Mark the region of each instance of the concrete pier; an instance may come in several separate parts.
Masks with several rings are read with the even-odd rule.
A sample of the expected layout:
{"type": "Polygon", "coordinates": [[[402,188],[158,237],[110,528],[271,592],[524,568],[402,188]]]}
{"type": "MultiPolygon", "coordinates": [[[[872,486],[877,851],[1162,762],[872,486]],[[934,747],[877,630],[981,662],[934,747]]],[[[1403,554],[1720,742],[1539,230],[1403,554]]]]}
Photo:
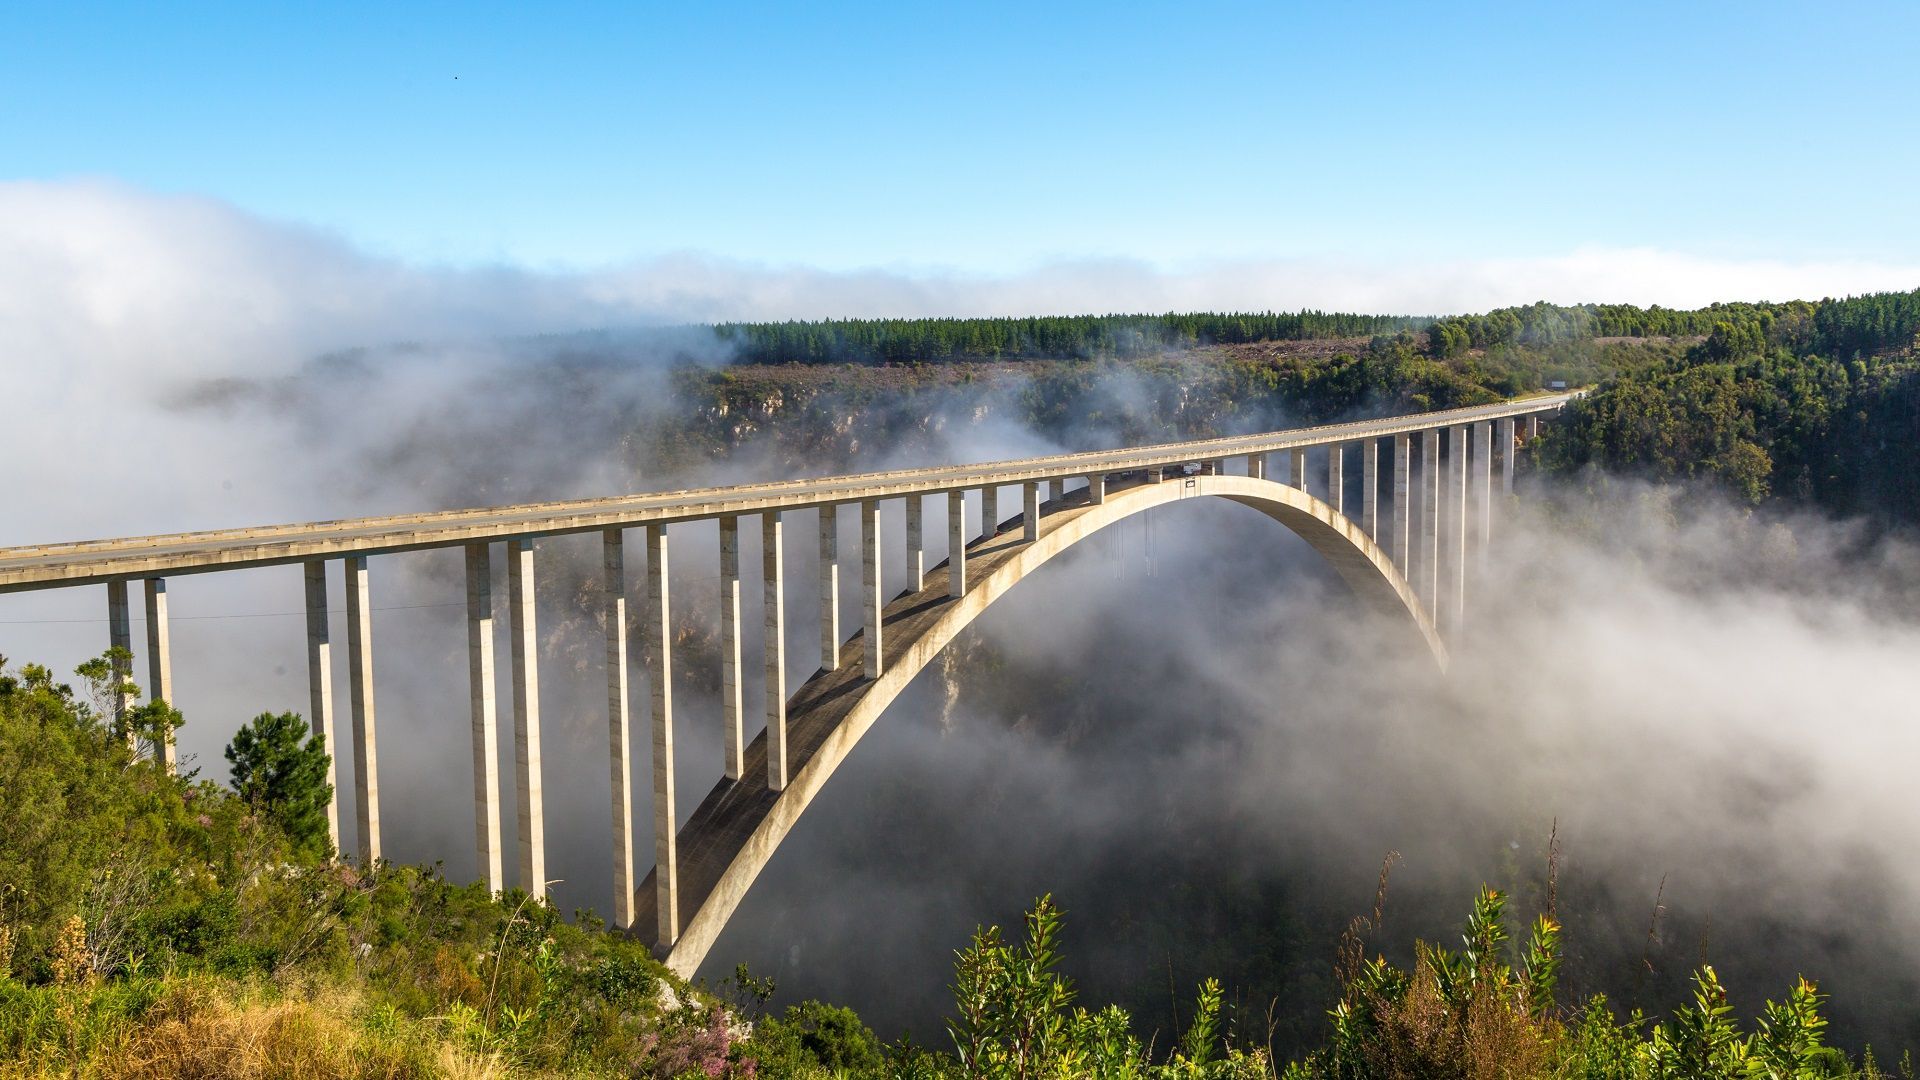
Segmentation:
{"type": "Polygon", "coordinates": [[[1500,461],[1501,489],[1504,494],[1510,496],[1514,493],[1514,476],[1516,460],[1516,426],[1513,418],[1503,418],[1497,422],[1495,438],[1500,447],[1499,455],[1500,461]]]}
{"type": "Polygon", "coordinates": [[[630,692],[628,662],[627,608],[623,529],[613,528],[602,532],[602,615],[605,643],[608,704],[608,728],[613,856],[613,924],[624,930],[633,924],[634,890],[636,886],[632,830],[632,785],[630,755],[630,692]]]}
{"type": "Polygon", "coordinates": [[[1467,568],[1467,537],[1469,518],[1467,499],[1468,459],[1468,428],[1462,424],[1448,429],[1447,495],[1445,500],[1446,534],[1447,597],[1444,606],[1443,623],[1456,638],[1464,622],[1465,585],[1467,568]]]}
{"type": "Polygon", "coordinates": [[[1411,437],[1407,434],[1396,434],[1393,438],[1393,491],[1389,546],[1393,562],[1405,578],[1412,579],[1410,534],[1411,522],[1411,437]]]}
{"type": "Polygon", "coordinates": [[[881,529],[880,500],[868,499],[861,502],[862,550],[862,598],[864,671],[867,678],[876,680],[882,674],[884,661],[882,613],[884,605],[883,580],[883,541],[881,529]]]}
{"type": "Polygon", "coordinates": [[[965,492],[961,490],[948,491],[948,560],[949,596],[956,599],[964,596],[967,584],[966,565],[966,513],[965,492]]]}
{"type": "Polygon", "coordinates": [[[349,699],[354,745],[356,810],[362,860],[371,864],[382,858],[380,841],[375,706],[373,687],[373,657],[370,588],[367,559],[362,555],[345,558],[349,667],[349,699]]]}
{"type": "Polygon", "coordinates": [[[839,578],[837,525],[838,505],[823,505],[818,510],[820,659],[820,671],[832,671],[838,668],[841,637],[839,621],[839,578]]]}
{"type": "MultiPolygon", "coordinates": [[[[1028,482],[1023,487],[1023,541],[1030,543],[1038,541],[1042,499],[1041,495],[1042,485],[1035,482],[1028,482]]],[[[1159,470],[1152,470],[1157,476],[1159,470]]]]}
{"type": "Polygon", "coordinates": [[[1302,491],[1306,491],[1307,477],[1306,449],[1293,449],[1290,453],[1290,485],[1302,491]]]}
{"type": "Polygon", "coordinates": [[[1526,438],[1529,443],[1539,436],[1541,419],[1538,415],[1530,415],[1526,417],[1526,438]]]}
{"type": "Polygon", "coordinates": [[[906,520],[906,567],[909,592],[919,592],[925,585],[924,501],[921,495],[909,495],[904,499],[906,520]]]}
{"type": "Polygon", "coordinates": [[[1439,461],[1440,432],[1436,429],[1422,431],[1422,526],[1419,557],[1421,561],[1417,572],[1416,589],[1429,613],[1436,613],[1440,586],[1439,541],[1439,517],[1442,486],[1439,461]]]}
{"type": "Polygon", "coordinates": [[[1380,539],[1377,498],[1379,482],[1378,468],[1379,441],[1376,437],[1362,441],[1362,527],[1370,538],[1378,543],[1380,539]]]}
{"type": "MultiPolygon", "coordinates": [[[[1247,476],[1261,480],[1267,477],[1267,463],[1268,455],[1264,453],[1257,453],[1247,456],[1247,476]]],[[[1158,469],[1153,471],[1157,477],[1158,469]]]]}
{"type": "Polygon", "coordinates": [[[114,691],[109,698],[112,722],[123,729],[128,747],[137,751],[136,739],[128,720],[128,714],[133,706],[133,698],[122,689],[131,679],[131,637],[129,603],[127,582],[122,579],[107,582],[109,636],[110,648],[123,651],[110,660],[110,671],[114,691]]]}
{"type": "Polygon", "coordinates": [[[1097,473],[1087,476],[1088,488],[1087,486],[1089,504],[1102,504],[1105,500],[1107,481],[1107,476],[1103,473],[1097,473]]]}
{"type": "Polygon", "coordinates": [[[468,544],[465,555],[471,738],[477,872],[495,894],[505,888],[498,769],[498,748],[493,607],[491,589],[492,570],[489,543],[468,544]]]}
{"type": "Polygon", "coordinates": [[[672,701],[672,629],[670,615],[667,528],[665,524],[647,526],[648,594],[645,633],[651,695],[653,806],[653,829],[655,856],[657,939],[663,946],[673,944],[679,934],[678,879],[672,701]]]}
{"type": "Polygon", "coordinates": [[[533,543],[530,538],[517,538],[507,542],[511,660],[515,718],[514,729],[517,799],[517,840],[520,887],[536,897],[545,895],[543,763],[542,759],[538,667],[539,642],[535,609],[535,576],[533,543]]]}
{"type": "Polygon", "coordinates": [[[739,534],[737,515],[721,517],[719,524],[720,561],[721,684],[723,739],[723,776],[730,780],[739,780],[744,772],[744,736],[739,534]]]}
{"type": "Polygon", "coordinates": [[[1491,423],[1482,422],[1472,425],[1472,454],[1469,464],[1471,477],[1470,488],[1474,522],[1472,542],[1477,573],[1484,573],[1488,562],[1490,549],[1492,500],[1491,495],[1492,429],[1491,423]]]}
{"type": "MultiPolygon", "coordinates": [[[[174,704],[170,657],[170,637],[166,582],[164,578],[151,577],[145,579],[146,629],[149,675],[146,699],[174,704]]],[[[171,738],[163,737],[152,746],[154,760],[161,762],[167,773],[172,776],[176,771],[175,747],[171,738]]]]}
{"type": "Polygon", "coordinates": [[[338,808],[341,795],[338,764],[340,751],[334,732],[328,602],[325,579],[325,561],[312,560],[303,564],[309,692],[309,725],[312,733],[320,736],[330,758],[327,779],[334,789],[327,805],[329,840],[336,853],[340,851],[339,816],[338,808]]]}
{"type": "MultiPolygon", "coordinates": [[[[767,511],[762,514],[762,556],[764,701],[768,754],[768,787],[774,791],[784,790],[788,778],[788,745],[787,740],[783,563],[783,525],[780,511],[767,511]]],[[[917,505],[918,497],[911,497],[908,503],[917,505]]]]}
{"type": "Polygon", "coordinates": [[[988,485],[982,489],[981,502],[981,518],[980,539],[990,540],[998,535],[1000,519],[998,501],[999,490],[997,485],[988,485]]]}
{"type": "Polygon", "coordinates": [[[1335,443],[1327,446],[1328,463],[1327,496],[1326,500],[1336,512],[1344,513],[1344,461],[1346,448],[1344,444],[1335,443]]]}

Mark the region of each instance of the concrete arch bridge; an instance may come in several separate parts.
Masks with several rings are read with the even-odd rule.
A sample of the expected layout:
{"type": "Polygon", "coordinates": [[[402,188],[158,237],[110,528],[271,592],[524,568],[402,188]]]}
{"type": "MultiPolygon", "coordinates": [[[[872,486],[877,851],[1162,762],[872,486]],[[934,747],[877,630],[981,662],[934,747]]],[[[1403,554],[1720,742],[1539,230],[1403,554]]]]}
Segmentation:
{"type": "MultiPolygon", "coordinates": [[[[492,576],[495,545],[505,547],[516,797],[514,883],[543,892],[546,880],[536,625],[533,607],[536,541],[547,536],[601,533],[614,879],[613,922],[647,938],[672,969],[689,975],[699,966],[758,874],[853,747],[920,670],[1003,593],[1057,555],[1111,524],[1178,499],[1219,498],[1248,506],[1302,537],[1335,568],[1358,602],[1393,614],[1442,667],[1463,620],[1470,566],[1491,544],[1497,490],[1511,494],[1516,451],[1571,397],[1563,393],[1460,409],[1251,435],[998,462],[598,499],[0,549],[0,593],[105,584],[110,644],[132,651],[129,586],[140,583],[146,606],[147,688],[153,698],[173,700],[166,583],[170,576],[292,563],[303,567],[311,725],[335,749],[332,638],[326,588],[329,563],[341,563],[346,580],[347,728],[354,764],[352,803],[362,859],[381,858],[370,558],[433,548],[464,548],[477,866],[495,891],[508,885],[500,793],[492,576]],[[721,777],[682,824],[676,787],[669,556],[674,525],[713,519],[719,521],[723,729],[721,777]],[[626,540],[632,529],[644,532],[645,587],[640,599],[652,750],[652,868],[641,875],[636,859],[626,540]],[[789,688],[786,621],[793,617],[781,553],[795,525],[809,525],[822,557],[805,615],[819,620],[820,664],[812,676],[789,688]],[[754,676],[742,651],[741,519],[760,529],[764,634],[754,676]],[[842,635],[837,515],[855,506],[861,526],[860,626],[842,635]],[[947,560],[927,567],[926,499],[945,499],[947,560]],[[904,554],[882,530],[881,506],[904,503],[904,554]],[[750,677],[763,681],[764,727],[747,721],[743,688],[750,677]],[[904,557],[908,589],[885,596],[882,569],[904,557]]],[[[171,768],[171,745],[151,748],[171,768]]]]}

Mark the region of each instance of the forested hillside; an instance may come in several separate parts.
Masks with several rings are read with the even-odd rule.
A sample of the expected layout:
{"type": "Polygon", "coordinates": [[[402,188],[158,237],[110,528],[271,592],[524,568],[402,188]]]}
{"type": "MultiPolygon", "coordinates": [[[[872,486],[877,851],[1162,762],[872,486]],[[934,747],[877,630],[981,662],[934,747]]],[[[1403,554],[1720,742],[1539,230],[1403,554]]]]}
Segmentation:
{"type": "Polygon", "coordinates": [[[1725,303],[1689,310],[1623,305],[1526,305],[1459,317],[1369,316],[1317,312],[998,319],[859,320],[721,325],[713,331],[735,349],[730,367],[682,369],[676,387],[693,412],[693,430],[678,433],[721,455],[762,435],[845,468],[859,463],[832,435],[877,425],[910,443],[915,427],[935,427],[940,409],[960,399],[980,400],[993,385],[1013,387],[1015,398],[991,406],[1066,444],[1208,436],[1258,428],[1473,404],[1562,384],[1598,386],[1549,432],[1540,461],[1560,473],[1592,466],[1658,480],[1709,477],[1749,502],[1784,497],[1889,520],[1920,521],[1920,480],[1907,464],[1907,449],[1920,443],[1920,390],[1914,349],[1920,333],[1920,291],[1811,302],[1725,303]],[[1134,392],[1119,401],[1104,390],[1104,363],[1124,363],[1134,392]]]}
{"type": "Polygon", "coordinates": [[[1565,473],[1592,467],[1659,480],[1709,477],[1750,503],[1778,497],[1802,500],[1834,511],[1902,522],[1920,521],[1920,485],[1911,462],[1920,437],[1920,290],[1801,305],[1740,309],[1715,322],[1708,336],[1684,352],[1609,376],[1549,431],[1543,446],[1543,463],[1565,473]]]}
{"type": "Polygon", "coordinates": [[[1294,313],[1205,313],[1004,318],[863,319],[723,324],[713,328],[718,338],[736,348],[736,362],[758,364],[805,363],[930,363],[971,360],[1131,357],[1202,345],[1378,335],[1425,327],[1431,319],[1302,311],[1294,313]]]}
{"type": "Polygon", "coordinates": [[[1222,345],[1361,338],[1420,333],[1431,356],[1444,359],[1474,349],[1520,346],[1541,347],[1600,338],[1661,338],[1706,336],[1720,323],[1804,326],[1829,348],[1860,349],[1900,319],[1897,294],[1841,312],[1827,310],[1831,302],[1727,303],[1689,310],[1614,304],[1555,305],[1542,302],[1475,315],[1389,316],[1309,311],[1002,318],[864,319],[720,324],[712,332],[733,350],[732,361],[742,364],[902,364],[970,361],[1129,358],[1222,345]]]}

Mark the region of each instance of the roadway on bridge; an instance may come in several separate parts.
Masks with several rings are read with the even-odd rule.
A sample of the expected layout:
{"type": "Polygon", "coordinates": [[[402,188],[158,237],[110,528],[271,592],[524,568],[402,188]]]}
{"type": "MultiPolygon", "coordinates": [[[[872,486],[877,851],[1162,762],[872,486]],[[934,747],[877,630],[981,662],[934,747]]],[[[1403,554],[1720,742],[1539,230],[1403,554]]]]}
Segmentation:
{"type": "Polygon", "coordinates": [[[535,535],[546,535],[810,507],[874,498],[893,498],[967,488],[1161,467],[1185,462],[1344,443],[1552,411],[1576,395],[1550,394],[1481,406],[1240,436],[984,463],[581,500],[0,549],[0,592],[52,588],[121,579],[183,574],[447,546],[535,535]]]}

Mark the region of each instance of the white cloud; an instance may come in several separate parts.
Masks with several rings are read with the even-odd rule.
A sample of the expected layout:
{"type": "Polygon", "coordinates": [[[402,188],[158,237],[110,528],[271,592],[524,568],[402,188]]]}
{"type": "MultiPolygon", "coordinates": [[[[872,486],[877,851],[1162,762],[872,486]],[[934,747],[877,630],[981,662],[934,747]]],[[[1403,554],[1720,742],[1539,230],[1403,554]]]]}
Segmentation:
{"type": "MultiPolygon", "coordinates": [[[[484,362],[497,336],[659,322],[864,316],[985,315],[1210,309],[1303,308],[1412,313],[1449,312],[1534,301],[1611,300],[1689,306],[1720,299],[1812,297],[1920,284],[1920,266],[1725,261],[1654,250],[1586,250],[1549,258],[1374,263],[1283,259],[1170,267],[1113,259],[1056,262],[996,277],[912,266],[844,272],[682,254],[589,271],[417,265],[376,257],[327,232],[260,218],[213,199],[150,192],[108,182],[0,183],[0,347],[10,407],[0,457],[27,465],[35,482],[11,507],[0,543],[229,524],[299,515],[316,501],[288,486],[314,450],[273,429],[162,409],[185,385],[220,376],[281,376],[329,350],[410,340],[442,342],[444,368],[484,362]]],[[[358,507],[333,492],[326,513],[353,513],[358,507]]]]}

